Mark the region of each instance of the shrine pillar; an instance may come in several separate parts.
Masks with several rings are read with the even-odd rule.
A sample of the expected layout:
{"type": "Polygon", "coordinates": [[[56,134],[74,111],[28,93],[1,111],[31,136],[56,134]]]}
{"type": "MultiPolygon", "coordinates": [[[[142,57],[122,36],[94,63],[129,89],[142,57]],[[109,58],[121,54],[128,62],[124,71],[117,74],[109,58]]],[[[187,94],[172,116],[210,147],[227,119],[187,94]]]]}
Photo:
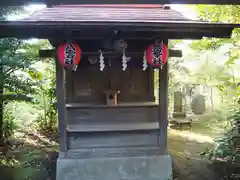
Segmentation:
{"type": "Polygon", "coordinates": [[[158,113],[159,131],[160,129],[159,136],[159,145],[162,153],[165,154],[167,153],[167,140],[168,134],[167,136],[168,126],[168,64],[166,63],[163,67],[163,69],[159,69],[159,109],[158,113]]]}
{"type": "Polygon", "coordinates": [[[57,57],[55,57],[56,71],[56,90],[57,104],[58,122],[60,138],[60,148],[59,157],[64,157],[64,156],[67,151],[67,140],[66,123],[66,105],[65,101],[66,97],[65,92],[66,91],[65,84],[65,71],[57,59],[57,57]]]}

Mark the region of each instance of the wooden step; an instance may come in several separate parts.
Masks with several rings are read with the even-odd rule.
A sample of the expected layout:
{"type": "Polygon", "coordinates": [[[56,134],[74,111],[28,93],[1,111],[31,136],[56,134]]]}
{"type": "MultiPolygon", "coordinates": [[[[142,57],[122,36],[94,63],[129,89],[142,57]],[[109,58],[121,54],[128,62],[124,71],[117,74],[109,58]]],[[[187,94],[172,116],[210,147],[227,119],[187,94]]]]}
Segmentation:
{"type": "Polygon", "coordinates": [[[116,131],[128,131],[147,130],[154,130],[159,129],[159,127],[158,122],[148,122],[146,123],[129,123],[119,124],[121,123],[104,124],[80,125],[67,125],[67,131],[70,132],[93,132],[116,131]]]}

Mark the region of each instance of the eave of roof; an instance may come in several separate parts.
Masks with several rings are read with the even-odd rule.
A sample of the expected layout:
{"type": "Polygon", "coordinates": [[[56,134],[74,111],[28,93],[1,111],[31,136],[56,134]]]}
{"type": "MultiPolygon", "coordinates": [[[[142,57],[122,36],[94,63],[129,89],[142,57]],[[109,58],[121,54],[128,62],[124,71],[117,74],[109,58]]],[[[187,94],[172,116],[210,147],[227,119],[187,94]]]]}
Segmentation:
{"type": "Polygon", "coordinates": [[[74,32],[81,32],[83,31],[91,33],[91,29],[108,30],[115,30],[125,32],[154,32],[156,37],[162,34],[169,39],[177,38],[180,39],[199,39],[205,36],[208,37],[230,37],[233,29],[240,27],[240,24],[230,24],[214,23],[199,21],[194,21],[187,18],[175,11],[168,8],[163,8],[166,6],[160,5],[149,5],[143,4],[141,5],[78,5],[58,6],[51,8],[47,8],[32,15],[28,18],[18,21],[5,22],[1,21],[0,26],[1,32],[0,37],[15,37],[24,38],[28,37],[45,38],[51,38],[56,36],[57,32],[62,32],[59,34],[66,34],[70,35],[74,32]]]}
{"type": "MultiPolygon", "coordinates": [[[[57,22],[53,21],[49,22],[24,22],[18,21],[20,22],[0,22],[0,28],[1,30],[0,37],[4,37],[33,38],[31,37],[40,38],[50,38],[58,36],[56,32],[61,32],[62,35],[66,34],[70,35],[74,32],[81,32],[85,31],[90,33],[92,30],[96,30],[97,27],[99,31],[104,30],[115,30],[125,32],[152,32],[152,34],[156,33],[155,37],[164,33],[169,39],[200,39],[203,37],[209,37],[230,38],[233,28],[239,28],[240,24],[201,23],[191,22],[74,22],[76,21],[57,22]]],[[[96,34],[96,32],[92,35],[96,34]]]]}

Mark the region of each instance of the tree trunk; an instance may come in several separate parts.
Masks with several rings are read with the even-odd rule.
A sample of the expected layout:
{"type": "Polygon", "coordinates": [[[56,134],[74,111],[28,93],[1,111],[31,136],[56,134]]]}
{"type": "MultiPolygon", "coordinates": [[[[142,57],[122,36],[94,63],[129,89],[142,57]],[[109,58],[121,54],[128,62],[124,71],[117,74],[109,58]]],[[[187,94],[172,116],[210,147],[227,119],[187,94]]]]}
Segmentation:
{"type": "Polygon", "coordinates": [[[212,113],[214,109],[214,105],[213,94],[213,89],[211,85],[210,90],[210,94],[211,108],[212,113]]]}
{"type": "Polygon", "coordinates": [[[0,64],[0,146],[3,145],[4,141],[3,136],[3,96],[4,82],[3,67],[2,61],[0,64]]]}

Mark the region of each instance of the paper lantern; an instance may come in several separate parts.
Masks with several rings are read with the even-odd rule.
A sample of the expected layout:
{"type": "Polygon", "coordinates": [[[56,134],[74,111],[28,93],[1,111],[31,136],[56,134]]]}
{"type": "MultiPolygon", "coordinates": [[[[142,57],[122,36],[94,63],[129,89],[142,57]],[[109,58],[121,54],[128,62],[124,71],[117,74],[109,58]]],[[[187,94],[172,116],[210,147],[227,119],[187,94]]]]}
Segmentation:
{"type": "Polygon", "coordinates": [[[146,58],[149,64],[153,66],[154,67],[160,68],[167,62],[168,56],[168,50],[167,46],[163,43],[154,43],[156,44],[152,44],[149,46],[148,47],[146,51],[146,58]]]}
{"type": "Polygon", "coordinates": [[[66,44],[62,44],[57,48],[58,58],[59,62],[63,65],[63,67],[69,70],[71,70],[76,71],[78,66],[80,63],[81,54],[81,50],[79,46],[76,44],[64,43],[66,44]]]}

